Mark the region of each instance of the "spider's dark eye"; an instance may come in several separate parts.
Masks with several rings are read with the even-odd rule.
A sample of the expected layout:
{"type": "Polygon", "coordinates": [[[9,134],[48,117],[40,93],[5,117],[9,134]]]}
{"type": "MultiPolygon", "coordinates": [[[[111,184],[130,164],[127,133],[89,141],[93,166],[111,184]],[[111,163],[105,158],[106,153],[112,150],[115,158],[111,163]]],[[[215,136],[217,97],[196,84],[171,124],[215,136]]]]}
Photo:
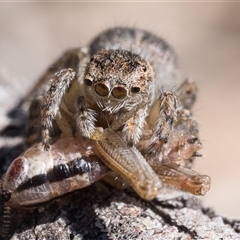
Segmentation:
{"type": "Polygon", "coordinates": [[[145,73],[147,71],[147,67],[144,65],[143,64],[142,69],[145,73]]]}
{"type": "Polygon", "coordinates": [[[90,60],[91,63],[94,59],[94,57],[91,57],[90,60]]]}
{"type": "Polygon", "coordinates": [[[86,78],[85,77],[84,82],[87,86],[91,86],[93,84],[92,81],[92,80],[86,78]]]}
{"type": "Polygon", "coordinates": [[[138,93],[140,91],[140,87],[132,87],[131,90],[132,93],[138,93]]]}

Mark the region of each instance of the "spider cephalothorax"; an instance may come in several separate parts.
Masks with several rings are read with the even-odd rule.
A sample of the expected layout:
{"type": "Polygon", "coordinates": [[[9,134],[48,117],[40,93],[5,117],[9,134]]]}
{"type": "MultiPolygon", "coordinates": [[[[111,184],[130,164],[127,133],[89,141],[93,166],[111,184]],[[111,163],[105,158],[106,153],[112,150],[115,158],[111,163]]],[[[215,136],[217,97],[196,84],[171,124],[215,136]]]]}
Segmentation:
{"type": "Polygon", "coordinates": [[[151,95],[150,95],[153,78],[153,70],[149,63],[144,60],[140,56],[124,50],[107,50],[96,53],[92,56],[86,70],[85,78],[84,79],[85,87],[83,87],[83,93],[88,101],[96,103],[103,111],[107,111],[111,113],[119,112],[119,110],[130,110],[143,101],[148,101],[151,95]]]}

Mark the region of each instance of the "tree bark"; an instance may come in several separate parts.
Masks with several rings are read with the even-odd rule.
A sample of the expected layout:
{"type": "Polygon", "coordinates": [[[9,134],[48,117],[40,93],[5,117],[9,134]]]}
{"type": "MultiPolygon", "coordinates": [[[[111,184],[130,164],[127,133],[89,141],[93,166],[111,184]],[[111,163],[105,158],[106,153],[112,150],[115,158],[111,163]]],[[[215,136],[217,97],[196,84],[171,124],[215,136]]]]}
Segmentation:
{"type": "MultiPolygon", "coordinates": [[[[10,239],[15,240],[32,240],[36,239],[41,240],[45,239],[54,240],[107,239],[189,239],[240,239],[240,220],[233,220],[222,217],[215,213],[214,210],[203,205],[201,199],[180,191],[164,188],[157,198],[152,201],[145,201],[140,198],[130,189],[124,191],[115,189],[101,182],[99,182],[89,187],[61,197],[44,206],[29,211],[23,210],[12,209],[12,226],[10,239]]],[[[3,104],[8,99],[3,99],[1,106],[0,127],[1,125],[0,146],[0,158],[1,166],[0,171],[1,175],[6,171],[11,161],[19,155],[23,150],[24,125],[27,114],[22,109],[16,108],[10,108],[16,104],[16,99],[12,104],[3,104]]],[[[8,81],[0,73],[0,92],[11,96],[17,92],[13,85],[14,81],[8,81]]]]}

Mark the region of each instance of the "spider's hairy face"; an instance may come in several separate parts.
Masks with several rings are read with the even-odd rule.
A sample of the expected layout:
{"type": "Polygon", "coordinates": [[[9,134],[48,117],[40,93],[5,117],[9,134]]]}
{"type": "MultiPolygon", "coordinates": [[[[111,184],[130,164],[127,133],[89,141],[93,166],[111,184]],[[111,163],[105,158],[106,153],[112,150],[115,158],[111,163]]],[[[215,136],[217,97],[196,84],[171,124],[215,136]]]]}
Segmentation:
{"type": "Polygon", "coordinates": [[[111,113],[117,112],[122,108],[129,110],[131,109],[143,101],[149,101],[151,94],[151,88],[153,77],[153,70],[149,63],[147,62],[139,56],[128,51],[122,50],[104,50],[93,55],[86,69],[84,81],[86,97],[91,100],[97,103],[100,108],[111,113]]]}

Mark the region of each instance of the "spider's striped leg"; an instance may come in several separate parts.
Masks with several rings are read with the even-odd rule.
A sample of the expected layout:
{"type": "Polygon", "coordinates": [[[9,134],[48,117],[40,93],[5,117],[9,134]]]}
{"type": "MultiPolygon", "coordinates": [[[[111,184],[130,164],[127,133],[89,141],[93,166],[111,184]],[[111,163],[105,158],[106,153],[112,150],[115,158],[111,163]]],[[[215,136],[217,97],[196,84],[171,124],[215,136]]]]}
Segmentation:
{"type": "MultiPolygon", "coordinates": [[[[57,120],[56,121],[61,131],[67,136],[72,136],[72,130],[65,117],[59,109],[60,109],[61,102],[65,93],[69,89],[70,85],[75,78],[76,72],[71,69],[62,69],[53,76],[50,86],[46,93],[44,94],[41,109],[41,131],[42,141],[45,150],[48,150],[51,138],[50,137],[50,132],[52,128],[53,120],[57,120]]],[[[67,109],[62,109],[65,110],[67,111],[67,109]]]]}
{"type": "Polygon", "coordinates": [[[159,97],[154,103],[146,120],[151,129],[153,129],[153,134],[150,141],[151,143],[147,151],[146,155],[147,159],[157,156],[161,151],[161,149],[162,145],[167,143],[168,141],[169,135],[172,131],[177,118],[177,115],[179,111],[178,105],[176,97],[173,92],[165,91],[167,92],[162,92],[159,97]]]}

